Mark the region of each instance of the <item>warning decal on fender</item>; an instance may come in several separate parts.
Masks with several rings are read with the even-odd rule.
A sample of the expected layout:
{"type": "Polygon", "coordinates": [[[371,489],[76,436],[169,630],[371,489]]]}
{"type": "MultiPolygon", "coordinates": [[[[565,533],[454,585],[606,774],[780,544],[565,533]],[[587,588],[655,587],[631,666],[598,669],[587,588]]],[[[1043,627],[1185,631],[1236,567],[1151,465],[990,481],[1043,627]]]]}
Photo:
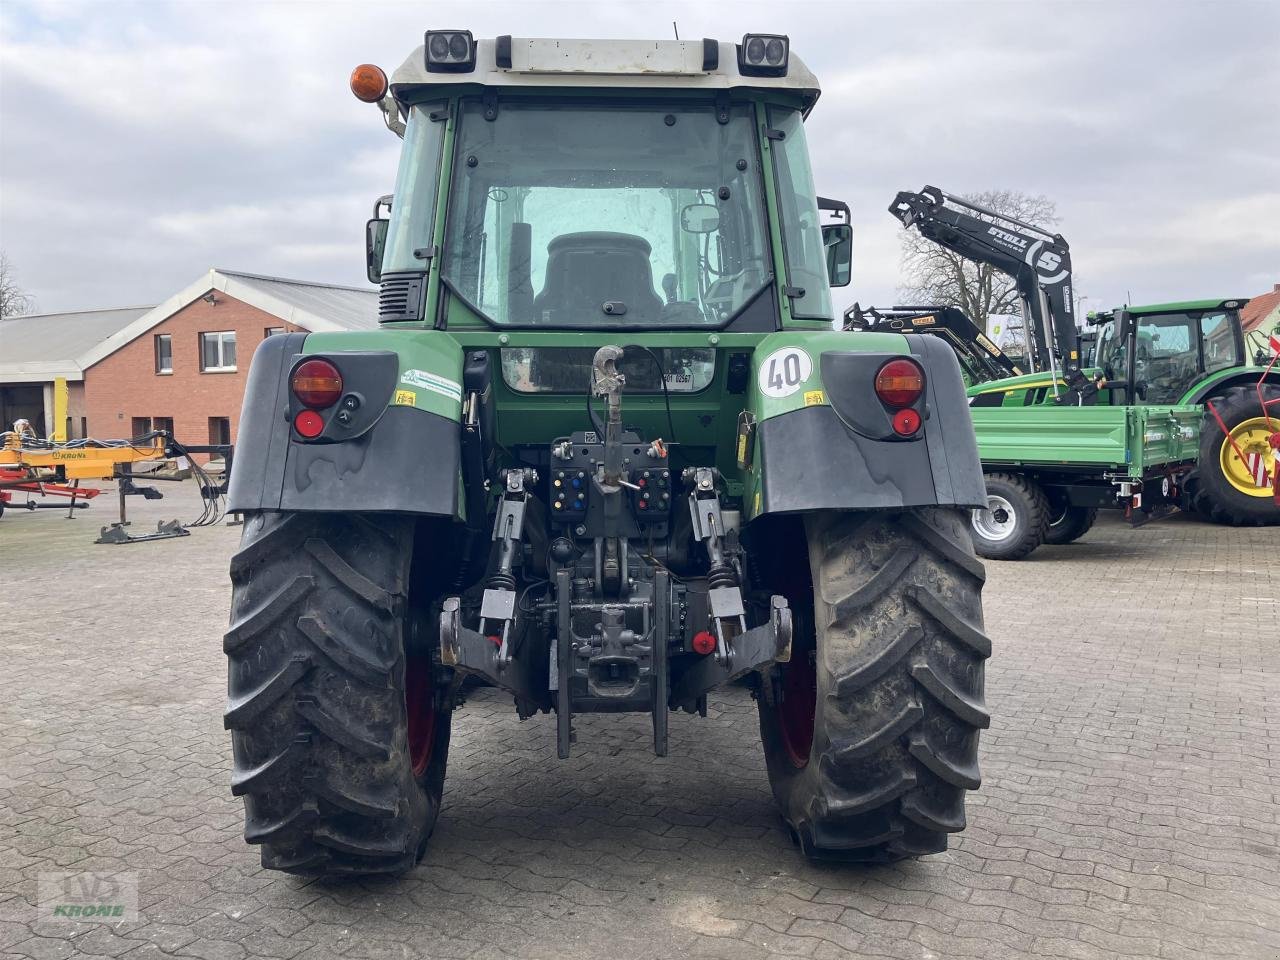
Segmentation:
{"type": "Polygon", "coordinates": [[[393,405],[406,405],[411,406],[416,405],[416,393],[405,390],[396,390],[394,396],[393,401],[393,405]]]}

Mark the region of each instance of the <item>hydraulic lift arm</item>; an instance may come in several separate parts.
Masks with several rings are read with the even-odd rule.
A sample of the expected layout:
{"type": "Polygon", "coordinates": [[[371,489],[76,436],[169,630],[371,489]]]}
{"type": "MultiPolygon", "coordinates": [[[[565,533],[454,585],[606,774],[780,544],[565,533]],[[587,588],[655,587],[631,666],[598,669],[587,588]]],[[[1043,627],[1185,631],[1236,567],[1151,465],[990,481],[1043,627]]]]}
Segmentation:
{"type": "Polygon", "coordinates": [[[1035,372],[1059,372],[1077,395],[1089,385],[1080,371],[1078,336],[1072,308],[1072,278],[1069,246],[1062,236],[943,192],[935,186],[925,186],[920,192],[900,191],[888,210],[908,228],[915,227],[926,238],[975,262],[987,264],[1012,278],[1021,299],[1028,330],[1029,358],[1035,372]]]}

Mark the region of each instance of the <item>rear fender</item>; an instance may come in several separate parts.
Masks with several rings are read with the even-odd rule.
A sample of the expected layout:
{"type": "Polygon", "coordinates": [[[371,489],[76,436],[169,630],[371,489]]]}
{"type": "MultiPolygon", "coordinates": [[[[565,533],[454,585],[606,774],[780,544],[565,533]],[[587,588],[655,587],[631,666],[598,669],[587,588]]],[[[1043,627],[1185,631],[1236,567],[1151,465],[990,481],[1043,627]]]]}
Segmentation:
{"type": "Polygon", "coordinates": [[[278,335],[267,338],[255,352],[249,373],[228,494],[228,509],[239,512],[263,510],[388,512],[459,517],[462,350],[451,337],[434,331],[386,330],[374,332],[278,335]],[[320,411],[326,426],[318,438],[309,441],[294,431],[293,420],[302,408],[288,387],[291,373],[301,361],[314,357],[328,359],[343,373],[344,397],[356,396],[358,404],[345,427],[335,417],[342,404],[320,411]]]}
{"type": "Polygon", "coordinates": [[[898,509],[931,505],[973,507],[985,505],[985,486],[959,365],[947,344],[930,337],[858,332],[787,333],[765,338],[755,354],[749,409],[755,416],[747,499],[748,516],[818,510],[898,509]],[[886,361],[903,356],[916,360],[925,372],[925,394],[916,406],[924,422],[912,438],[900,438],[892,431],[891,416],[874,392],[874,378],[886,361]]]}
{"type": "Polygon", "coordinates": [[[1280,367],[1267,371],[1265,367],[1257,367],[1240,367],[1222,371],[1199,383],[1180,400],[1180,404],[1202,404],[1208,399],[1221,394],[1230,389],[1241,387],[1256,388],[1260,380],[1265,385],[1280,389],[1280,367]]]}

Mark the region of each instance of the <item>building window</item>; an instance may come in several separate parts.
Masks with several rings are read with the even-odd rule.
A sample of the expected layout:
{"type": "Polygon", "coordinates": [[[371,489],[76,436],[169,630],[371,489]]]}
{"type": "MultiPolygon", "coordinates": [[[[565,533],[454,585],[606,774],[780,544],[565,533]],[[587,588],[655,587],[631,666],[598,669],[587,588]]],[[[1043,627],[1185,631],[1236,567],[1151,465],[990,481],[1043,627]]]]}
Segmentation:
{"type": "Polygon", "coordinates": [[[137,438],[142,437],[151,432],[151,418],[147,417],[133,417],[131,423],[131,434],[132,438],[137,438]]]}
{"type": "Polygon", "coordinates": [[[225,417],[210,417],[208,421],[209,427],[209,444],[231,444],[231,436],[230,419],[225,417]]]}
{"type": "Polygon", "coordinates": [[[285,327],[277,326],[265,328],[265,332],[264,336],[267,337],[280,334],[284,334],[286,331],[285,327]]]}
{"type": "Polygon", "coordinates": [[[153,420],[153,429],[159,431],[166,431],[172,438],[174,429],[174,422],[172,417],[155,417],[153,420]]]}
{"type": "Polygon", "coordinates": [[[157,334],[154,338],[155,362],[155,373],[160,374],[172,374],[172,353],[171,334],[157,334]]]}
{"type": "Polygon", "coordinates": [[[232,372],[236,370],[236,335],[234,331],[200,333],[201,369],[205,372],[232,372]]]}

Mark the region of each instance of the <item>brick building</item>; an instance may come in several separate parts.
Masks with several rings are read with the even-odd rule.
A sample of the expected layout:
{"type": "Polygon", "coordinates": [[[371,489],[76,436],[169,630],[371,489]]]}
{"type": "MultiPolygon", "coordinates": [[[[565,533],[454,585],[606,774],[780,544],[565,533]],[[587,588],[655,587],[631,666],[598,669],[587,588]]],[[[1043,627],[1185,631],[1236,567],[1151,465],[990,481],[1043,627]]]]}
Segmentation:
{"type": "Polygon", "coordinates": [[[185,443],[234,442],[250,358],[264,338],[277,332],[370,329],[377,326],[377,291],[297,281],[214,269],[154,308],[25,317],[0,324],[0,400],[9,395],[21,400],[21,414],[47,435],[52,432],[52,377],[66,377],[70,390],[69,437],[126,438],[164,427],[185,443]]]}
{"type": "Polygon", "coordinates": [[[59,377],[68,383],[67,423],[63,425],[69,438],[85,437],[86,415],[84,395],[84,373],[88,355],[106,339],[154,308],[143,307],[18,316],[0,321],[0,429],[9,429],[16,420],[27,419],[37,432],[47,436],[53,434],[54,384],[59,377]]]}

